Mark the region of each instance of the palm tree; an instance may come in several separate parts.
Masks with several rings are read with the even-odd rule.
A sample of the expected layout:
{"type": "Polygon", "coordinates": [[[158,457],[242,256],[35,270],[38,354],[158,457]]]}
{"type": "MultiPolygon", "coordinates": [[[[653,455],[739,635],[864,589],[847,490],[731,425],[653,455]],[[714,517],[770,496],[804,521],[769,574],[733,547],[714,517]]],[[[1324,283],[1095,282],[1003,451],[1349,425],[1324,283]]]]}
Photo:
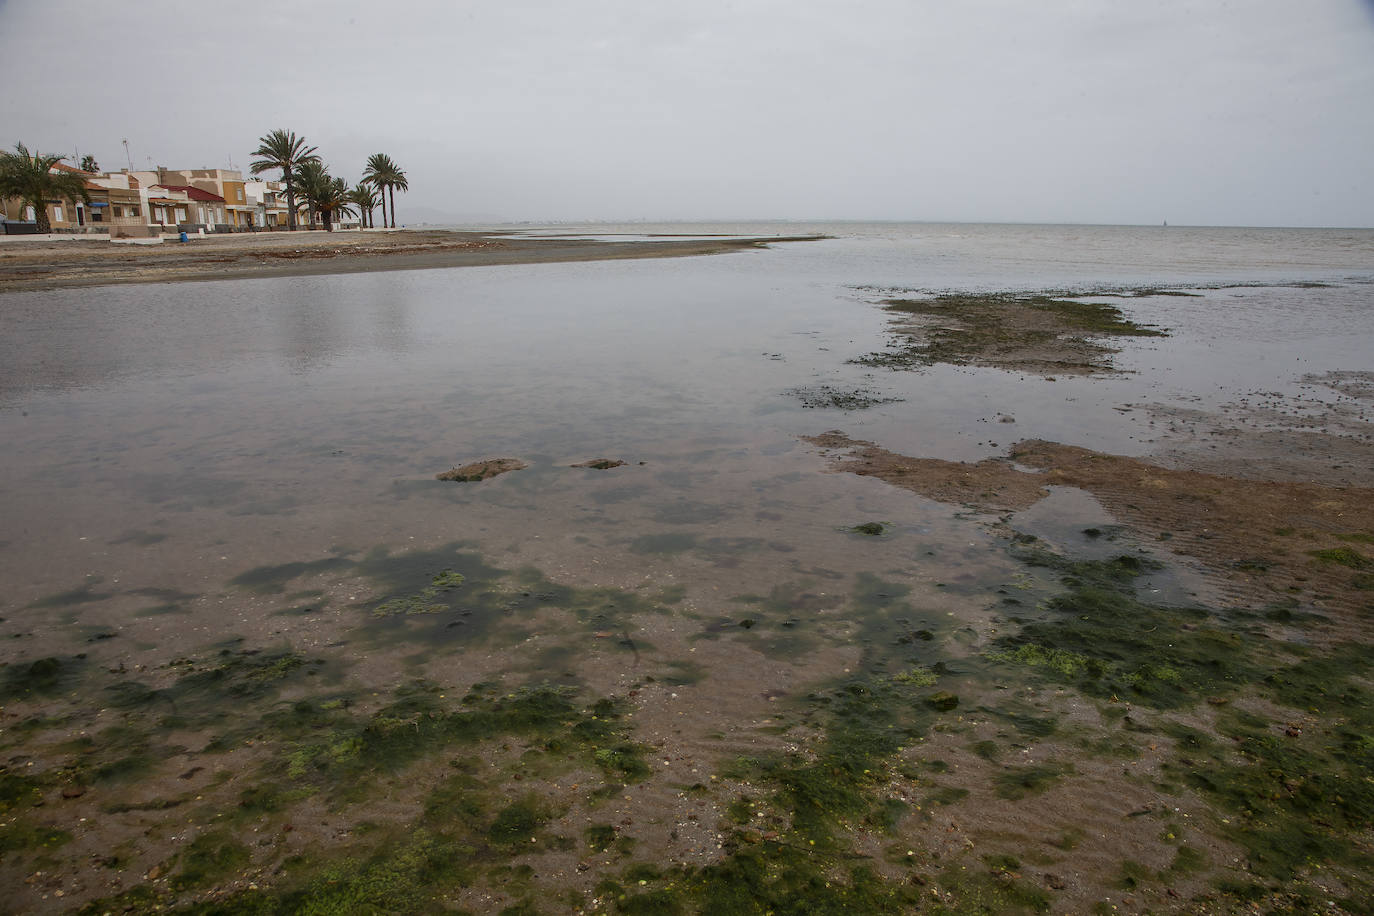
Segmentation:
{"type": "Polygon", "coordinates": [[[22,143],[17,143],[15,152],[0,152],[0,198],[12,197],[19,198],[24,205],[34,207],[38,233],[51,233],[52,229],[47,210],[47,202],[53,198],[64,199],[73,204],[79,199],[89,204],[90,198],[83,178],[77,174],[52,170],[64,157],[53,154],[31,153],[22,143]]]}
{"type": "Polygon", "coordinates": [[[387,155],[379,153],[370,156],[366,163],[363,180],[377,189],[380,194],[380,202],[382,210],[384,229],[388,224],[387,216],[386,193],[388,177],[395,169],[395,164],[387,155]]]}
{"type": "Polygon", "coordinates": [[[314,203],[318,211],[322,214],[325,231],[333,231],[333,223],[336,217],[353,212],[352,192],[344,178],[332,178],[327,180],[314,203]]]}
{"type": "Polygon", "coordinates": [[[351,202],[357,206],[361,223],[361,228],[372,228],[372,214],[378,203],[378,196],[374,188],[365,182],[359,182],[350,192],[351,202]]]}
{"type": "Polygon", "coordinates": [[[331,179],[324,164],[317,158],[301,164],[296,175],[296,180],[303,199],[302,204],[309,210],[309,226],[311,230],[316,229],[316,217],[319,210],[319,201],[327,195],[331,179]]]}
{"type": "Polygon", "coordinates": [[[393,164],[393,168],[388,182],[388,186],[391,197],[391,212],[392,228],[396,228],[396,207],[394,197],[394,193],[397,188],[404,192],[408,192],[408,181],[405,172],[393,164]]]}
{"type": "Polygon", "coordinates": [[[295,179],[296,171],[309,162],[318,162],[320,158],[316,154],[316,147],[307,147],[304,138],[297,138],[295,134],[282,129],[278,129],[260,138],[260,147],[251,155],[263,157],[250,164],[250,172],[255,175],[275,169],[281,169],[287,195],[289,229],[296,230],[295,179]]]}

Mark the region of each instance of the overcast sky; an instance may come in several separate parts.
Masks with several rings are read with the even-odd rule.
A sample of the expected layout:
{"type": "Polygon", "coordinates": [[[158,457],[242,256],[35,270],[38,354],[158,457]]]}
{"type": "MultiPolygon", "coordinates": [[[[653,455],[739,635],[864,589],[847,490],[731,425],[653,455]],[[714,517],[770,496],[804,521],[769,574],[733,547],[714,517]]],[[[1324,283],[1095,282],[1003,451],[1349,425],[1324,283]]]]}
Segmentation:
{"type": "Polygon", "coordinates": [[[93,154],[106,170],[126,166],[124,138],[135,167],[247,167],[258,136],[280,126],[309,138],[335,174],[356,181],[368,153],[387,152],[407,171],[412,191],[398,200],[402,222],[438,214],[519,219],[863,219],[1334,226],[1374,226],[1374,0],[843,0],[681,0],[509,0],[113,3],[0,1],[0,42],[6,85],[0,96],[0,143],[93,154]]]}

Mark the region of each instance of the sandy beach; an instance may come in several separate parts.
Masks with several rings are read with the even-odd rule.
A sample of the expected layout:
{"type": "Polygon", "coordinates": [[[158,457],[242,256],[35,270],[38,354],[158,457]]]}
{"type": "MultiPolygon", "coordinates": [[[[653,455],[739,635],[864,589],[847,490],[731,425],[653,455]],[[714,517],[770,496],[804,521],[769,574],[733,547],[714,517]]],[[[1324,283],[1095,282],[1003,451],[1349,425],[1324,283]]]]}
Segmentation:
{"type": "Polygon", "coordinates": [[[574,239],[504,238],[502,233],[417,229],[375,231],[309,231],[207,235],[184,243],[171,241],[154,244],[117,243],[106,240],[47,240],[40,237],[10,237],[0,243],[0,292],[85,287],[115,284],[316,275],[358,272],[707,255],[747,249],[773,242],[809,240],[814,237],[743,239],[601,241],[574,239]]]}

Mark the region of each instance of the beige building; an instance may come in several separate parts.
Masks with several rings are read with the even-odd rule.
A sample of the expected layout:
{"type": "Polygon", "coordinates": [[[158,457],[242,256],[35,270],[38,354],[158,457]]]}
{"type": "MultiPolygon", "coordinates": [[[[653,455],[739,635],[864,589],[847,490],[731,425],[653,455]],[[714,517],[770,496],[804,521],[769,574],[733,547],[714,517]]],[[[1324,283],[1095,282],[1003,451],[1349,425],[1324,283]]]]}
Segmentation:
{"type": "MultiPolygon", "coordinates": [[[[76,234],[108,234],[112,237],[134,237],[148,234],[143,193],[138,181],[123,175],[100,175],[58,163],[51,169],[82,177],[88,200],[47,200],[46,207],[53,233],[76,234]]],[[[6,220],[33,221],[37,218],[33,207],[13,198],[0,203],[0,212],[6,220]]]]}
{"type": "Polygon", "coordinates": [[[255,220],[255,208],[248,199],[246,183],[240,170],[225,169],[195,169],[185,170],[159,169],[157,183],[166,186],[177,186],[190,187],[215,195],[221,205],[216,211],[221,216],[212,222],[197,219],[192,222],[203,222],[218,229],[242,230],[263,223],[255,220]]]}

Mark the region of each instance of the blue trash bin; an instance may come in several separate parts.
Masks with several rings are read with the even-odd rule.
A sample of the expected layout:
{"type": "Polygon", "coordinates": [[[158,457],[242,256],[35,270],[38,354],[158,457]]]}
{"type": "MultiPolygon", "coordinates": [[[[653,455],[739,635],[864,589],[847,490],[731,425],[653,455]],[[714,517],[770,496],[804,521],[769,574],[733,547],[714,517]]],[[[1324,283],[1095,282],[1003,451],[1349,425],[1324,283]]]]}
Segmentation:
{"type": "Polygon", "coordinates": [[[179,234],[179,241],[183,243],[188,242],[188,236],[187,232],[183,231],[179,234]]]}

